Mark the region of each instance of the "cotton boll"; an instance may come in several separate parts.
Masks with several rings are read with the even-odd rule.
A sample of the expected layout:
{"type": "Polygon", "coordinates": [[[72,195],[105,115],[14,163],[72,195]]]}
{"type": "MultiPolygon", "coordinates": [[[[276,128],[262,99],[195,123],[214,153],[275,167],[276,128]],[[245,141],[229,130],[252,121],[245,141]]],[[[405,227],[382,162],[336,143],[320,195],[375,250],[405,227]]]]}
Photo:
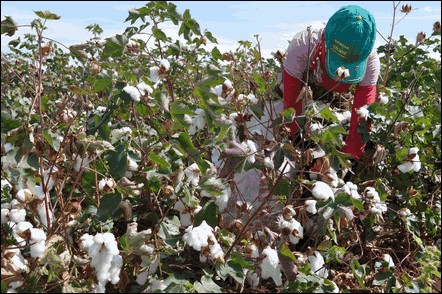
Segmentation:
{"type": "Polygon", "coordinates": [[[83,250],[88,250],[92,245],[94,243],[93,236],[86,233],[80,239],[80,249],[83,250]]]}
{"type": "Polygon", "coordinates": [[[1,208],[1,224],[4,224],[11,220],[10,219],[9,216],[10,210],[6,208],[1,208]]]}
{"type": "Polygon", "coordinates": [[[328,270],[324,267],[325,263],[323,258],[320,252],[316,251],[315,250],[314,255],[308,257],[308,258],[310,265],[311,271],[312,273],[324,278],[327,278],[328,274],[328,270]]]}
{"type": "Polygon", "coordinates": [[[166,59],[162,59],[160,62],[160,66],[163,71],[168,71],[170,67],[170,62],[166,59]]]}
{"type": "Polygon", "coordinates": [[[150,68],[150,79],[153,83],[157,83],[159,80],[159,71],[160,71],[159,67],[155,66],[154,66],[150,68]]]}
{"type": "Polygon", "coordinates": [[[310,213],[315,214],[317,213],[316,205],[317,201],[315,200],[306,200],[304,204],[305,204],[306,210],[306,211],[310,213]]]}
{"type": "Polygon", "coordinates": [[[333,198],[334,200],[334,193],[330,186],[327,184],[321,181],[317,181],[314,185],[312,192],[313,196],[321,200],[326,200],[329,198],[333,198]]]}
{"type": "Polygon", "coordinates": [[[201,248],[205,247],[209,245],[208,242],[209,237],[213,238],[212,239],[212,240],[216,240],[216,239],[213,233],[213,228],[208,225],[205,220],[197,227],[190,226],[185,230],[185,234],[183,236],[183,241],[185,241],[188,245],[193,247],[196,251],[201,251],[201,248]]]}
{"type": "Polygon", "coordinates": [[[140,82],[137,86],[138,90],[140,91],[143,96],[147,94],[148,95],[152,94],[153,92],[153,91],[152,87],[143,82],[140,82]]]}
{"type": "Polygon", "coordinates": [[[369,112],[367,108],[367,106],[362,106],[364,107],[361,107],[357,109],[356,110],[357,113],[359,118],[367,119],[369,116],[369,112]]]}
{"type": "Polygon", "coordinates": [[[407,173],[412,170],[413,170],[414,166],[412,162],[411,162],[408,161],[404,163],[399,165],[398,168],[402,173],[407,173]]]}
{"type": "Polygon", "coordinates": [[[228,202],[229,199],[231,195],[231,190],[229,186],[228,188],[223,190],[221,195],[217,196],[215,203],[219,208],[219,212],[223,212],[227,206],[228,202]]]}
{"type": "Polygon", "coordinates": [[[268,246],[262,252],[262,254],[266,256],[265,257],[260,265],[261,271],[261,278],[263,279],[272,278],[276,285],[277,286],[281,286],[282,284],[282,279],[280,269],[281,271],[278,255],[277,250],[273,249],[268,246]]]}
{"type": "Polygon", "coordinates": [[[242,145],[246,148],[248,156],[247,159],[248,162],[253,163],[255,162],[255,153],[257,152],[257,148],[255,143],[254,142],[250,140],[246,140],[246,141],[241,143],[241,145],[242,145]]]}
{"type": "Polygon", "coordinates": [[[121,269],[123,265],[123,260],[121,256],[119,255],[114,255],[112,261],[111,267],[109,273],[110,271],[110,281],[113,285],[117,284],[120,280],[120,277],[119,277],[121,269]]]}
{"type": "Polygon", "coordinates": [[[221,247],[217,241],[215,239],[215,244],[211,245],[209,245],[210,251],[210,256],[212,260],[216,260],[221,259],[219,260],[224,260],[224,256],[225,256],[223,251],[221,247]]]}
{"type": "Polygon", "coordinates": [[[26,210],[24,209],[11,209],[9,213],[9,217],[12,222],[17,223],[24,222],[26,218],[26,210]]]}
{"type": "Polygon", "coordinates": [[[22,203],[26,203],[32,200],[32,192],[28,189],[21,189],[17,192],[16,197],[16,199],[22,203]]]}
{"type": "Polygon", "coordinates": [[[265,157],[264,160],[264,165],[268,168],[273,170],[274,168],[274,164],[272,158],[268,157],[265,157]]]}
{"type": "Polygon", "coordinates": [[[286,229],[289,233],[289,238],[291,243],[293,244],[297,244],[303,237],[303,233],[304,231],[302,226],[298,221],[294,219],[286,220],[282,217],[281,216],[278,220],[279,227],[283,233],[286,229]]]}
{"type": "Polygon", "coordinates": [[[10,259],[11,263],[21,270],[24,271],[28,270],[28,262],[23,256],[19,248],[12,248],[10,249],[6,249],[5,251],[5,255],[12,256],[10,259]]]}
{"type": "Polygon", "coordinates": [[[255,271],[249,270],[247,270],[247,272],[246,277],[247,281],[252,289],[257,287],[259,284],[260,279],[258,275],[255,271]]]}
{"type": "Polygon", "coordinates": [[[140,101],[140,95],[141,95],[139,90],[136,87],[132,86],[128,86],[130,85],[123,87],[123,91],[130,95],[133,101],[138,102],[140,101]]]}
{"type": "Polygon", "coordinates": [[[191,184],[192,186],[196,186],[199,184],[199,180],[201,173],[197,164],[195,163],[194,163],[188,167],[184,170],[184,173],[187,179],[187,182],[191,184]]]}
{"type": "Polygon", "coordinates": [[[53,221],[53,217],[52,212],[48,209],[47,211],[46,209],[44,201],[42,201],[37,204],[37,212],[41,223],[46,227],[48,227],[48,224],[47,221],[49,217],[49,222],[52,223],[53,221]]]}
{"type": "Polygon", "coordinates": [[[42,256],[46,249],[45,242],[46,241],[38,241],[36,242],[30,246],[30,253],[32,258],[38,258],[42,256]]]}
{"type": "Polygon", "coordinates": [[[394,261],[393,261],[392,257],[388,254],[383,254],[382,257],[384,261],[388,262],[388,266],[391,267],[395,267],[394,261]]]}
{"type": "Polygon", "coordinates": [[[138,165],[135,160],[134,160],[130,157],[128,155],[127,160],[127,169],[130,171],[137,171],[138,169],[138,165]]]}
{"type": "Polygon", "coordinates": [[[232,82],[228,79],[226,79],[223,84],[227,89],[233,89],[233,87],[232,82]]]}

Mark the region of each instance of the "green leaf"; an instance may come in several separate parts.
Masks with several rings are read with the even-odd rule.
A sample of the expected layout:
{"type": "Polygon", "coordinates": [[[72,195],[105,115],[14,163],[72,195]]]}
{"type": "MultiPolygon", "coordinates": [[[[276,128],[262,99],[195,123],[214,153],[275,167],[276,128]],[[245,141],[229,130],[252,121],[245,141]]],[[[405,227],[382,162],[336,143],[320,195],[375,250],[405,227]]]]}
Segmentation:
{"type": "Polygon", "coordinates": [[[273,120],[272,124],[270,126],[271,128],[284,124],[293,122],[293,121],[295,118],[295,114],[296,112],[294,108],[290,108],[283,110],[277,118],[273,120]]]}
{"type": "Polygon", "coordinates": [[[124,35],[120,35],[118,34],[114,36],[106,39],[105,47],[104,47],[102,56],[105,58],[108,57],[112,57],[114,58],[121,57],[128,42],[128,38],[124,35]]]}
{"type": "Polygon", "coordinates": [[[110,218],[111,217],[113,212],[115,212],[118,208],[119,203],[122,201],[122,195],[118,192],[111,194],[107,194],[102,197],[100,201],[100,204],[97,210],[97,214],[98,220],[103,221],[103,222],[110,218]]]}
{"type": "Polygon", "coordinates": [[[55,134],[49,129],[45,129],[42,134],[45,139],[50,145],[54,150],[58,151],[60,147],[60,142],[58,136],[55,134]]]}
{"type": "Polygon", "coordinates": [[[298,262],[297,258],[293,255],[292,251],[289,249],[285,243],[282,243],[280,247],[279,248],[279,253],[284,256],[287,257],[295,262],[298,262]]]}
{"type": "Polygon", "coordinates": [[[126,148],[122,145],[118,145],[115,151],[110,151],[110,153],[106,156],[108,164],[109,164],[109,172],[113,177],[118,178],[122,177],[124,176],[126,172],[127,162],[127,152],[126,148]]]}
{"type": "Polygon", "coordinates": [[[222,58],[222,54],[221,53],[217,47],[214,47],[211,52],[212,57],[216,60],[218,60],[222,58]]]}
{"type": "Polygon", "coordinates": [[[68,47],[73,56],[77,58],[82,64],[86,63],[88,59],[88,56],[85,50],[84,51],[85,47],[82,45],[72,45],[68,47]]]}
{"type": "Polygon", "coordinates": [[[34,11],[35,14],[41,18],[46,19],[53,20],[57,20],[61,17],[47,10],[44,11],[34,11]]]}
{"type": "Polygon", "coordinates": [[[217,214],[218,216],[217,209],[218,211],[216,204],[212,201],[214,200],[210,200],[205,203],[205,204],[201,210],[195,215],[194,226],[198,226],[205,220],[209,226],[214,227],[217,225],[217,214]]]}
{"type": "Polygon", "coordinates": [[[166,173],[170,172],[170,163],[159,155],[158,156],[154,151],[148,153],[149,157],[152,161],[154,163],[158,165],[159,167],[159,172],[162,173],[166,173]]]}
{"type": "Polygon", "coordinates": [[[232,261],[237,263],[238,264],[243,268],[250,269],[254,269],[254,262],[251,260],[246,260],[243,255],[238,252],[233,252],[231,255],[231,259],[232,261]]]}
{"type": "Polygon", "coordinates": [[[198,281],[194,283],[195,290],[199,293],[222,293],[222,288],[214,282],[210,276],[206,275],[205,275],[201,277],[201,282],[198,282],[198,281]]]}
{"type": "Polygon", "coordinates": [[[181,132],[178,138],[176,138],[176,139],[180,145],[183,151],[187,152],[196,150],[196,148],[193,144],[189,134],[187,133],[182,132],[182,134],[181,132]]]}
{"type": "Polygon", "coordinates": [[[216,272],[219,277],[224,280],[230,276],[239,283],[243,283],[244,275],[243,270],[241,266],[232,260],[228,260],[225,264],[217,263],[216,266],[216,272]]]}
{"type": "Polygon", "coordinates": [[[153,28],[152,31],[155,38],[162,41],[166,42],[168,39],[167,35],[160,29],[156,28],[153,28]]]}
{"type": "Polygon", "coordinates": [[[321,117],[327,120],[329,120],[335,123],[338,123],[339,121],[335,114],[331,111],[329,106],[326,107],[320,111],[320,113],[321,117]]]}
{"type": "Polygon", "coordinates": [[[5,16],[5,19],[1,21],[1,34],[5,34],[9,36],[13,36],[18,29],[18,24],[9,16],[5,16]]]}

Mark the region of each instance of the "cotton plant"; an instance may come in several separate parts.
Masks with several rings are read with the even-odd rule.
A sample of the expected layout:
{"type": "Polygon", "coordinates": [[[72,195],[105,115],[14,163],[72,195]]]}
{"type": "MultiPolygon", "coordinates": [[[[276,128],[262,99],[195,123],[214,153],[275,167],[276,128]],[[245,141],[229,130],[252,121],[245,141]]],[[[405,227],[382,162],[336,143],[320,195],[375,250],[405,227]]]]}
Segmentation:
{"type": "Polygon", "coordinates": [[[412,147],[414,148],[410,148],[408,152],[408,156],[405,162],[399,165],[398,168],[402,173],[407,173],[411,171],[417,172],[421,169],[421,165],[420,158],[418,154],[419,150],[417,147],[412,147]]]}
{"type": "Polygon", "coordinates": [[[106,284],[110,281],[115,286],[120,280],[120,272],[123,265],[123,260],[120,254],[115,237],[112,233],[106,232],[108,233],[98,233],[94,236],[85,233],[80,239],[80,249],[87,251],[88,255],[92,259],[90,265],[91,267],[95,268],[98,283],[95,289],[97,293],[104,293],[106,284]]]}

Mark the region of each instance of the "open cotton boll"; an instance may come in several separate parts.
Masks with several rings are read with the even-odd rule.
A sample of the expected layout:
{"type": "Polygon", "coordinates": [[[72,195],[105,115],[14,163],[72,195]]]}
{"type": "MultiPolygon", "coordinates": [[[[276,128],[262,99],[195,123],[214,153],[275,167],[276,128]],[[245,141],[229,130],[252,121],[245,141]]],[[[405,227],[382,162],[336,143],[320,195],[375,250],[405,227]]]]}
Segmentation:
{"type": "Polygon", "coordinates": [[[260,265],[261,271],[261,278],[263,279],[272,278],[275,283],[276,286],[281,286],[282,284],[282,279],[280,269],[281,271],[277,250],[271,248],[271,247],[267,246],[262,252],[262,254],[266,256],[265,257],[260,265]]]}
{"type": "Polygon", "coordinates": [[[37,203],[37,212],[41,223],[46,227],[48,227],[48,222],[47,224],[48,217],[51,224],[53,221],[53,216],[51,211],[49,210],[51,209],[46,210],[46,207],[44,201],[37,203]]]}
{"type": "Polygon", "coordinates": [[[162,59],[160,62],[160,67],[163,69],[161,70],[168,71],[170,67],[170,62],[166,59],[162,59]]]}
{"type": "Polygon", "coordinates": [[[9,209],[5,208],[1,208],[1,224],[8,223],[6,222],[10,221],[9,215],[10,211],[9,209]]]}
{"type": "Polygon", "coordinates": [[[159,80],[159,74],[160,68],[158,66],[154,66],[150,68],[150,79],[153,83],[157,83],[159,80]]]}
{"type": "Polygon", "coordinates": [[[283,217],[278,218],[278,223],[281,230],[286,229],[290,230],[289,238],[291,243],[294,244],[298,244],[301,238],[302,240],[303,236],[303,228],[301,224],[296,220],[294,219],[286,220],[285,221],[283,217]]]}
{"type": "Polygon", "coordinates": [[[189,133],[190,135],[194,135],[198,130],[203,130],[206,124],[206,118],[205,113],[203,109],[198,108],[198,109],[195,110],[195,114],[191,119],[191,124],[189,128],[189,133]]]}
{"type": "Polygon", "coordinates": [[[359,118],[363,119],[367,119],[369,116],[369,112],[367,108],[367,105],[366,105],[362,107],[361,107],[357,109],[356,108],[356,113],[357,113],[359,118]]]}
{"type": "Polygon", "coordinates": [[[25,203],[31,200],[32,198],[32,193],[29,189],[25,188],[27,189],[20,189],[17,193],[16,195],[16,199],[22,203],[25,203]]]}
{"type": "Polygon", "coordinates": [[[306,210],[306,211],[310,213],[315,214],[317,213],[316,205],[317,201],[315,200],[306,200],[304,204],[305,204],[306,210]]]}
{"type": "Polygon", "coordinates": [[[152,94],[153,92],[153,91],[152,87],[143,82],[140,82],[137,86],[138,90],[140,91],[143,96],[147,94],[148,95],[152,94]]]}
{"type": "Polygon", "coordinates": [[[219,212],[223,212],[227,206],[228,202],[229,199],[231,195],[231,190],[229,186],[228,188],[223,190],[221,195],[217,196],[215,203],[219,208],[219,212]]]}
{"type": "Polygon", "coordinates": [[[321,200],[326,200],[331,197],[332,198],[334,199],[334,193],[330,186],[327,184],[321,181],[317,181],[314,185],[312,191],[313,196],[321,200]]]}
{"type": "Polygon", "coordinates": [[[328,274],[328,270],[324,267],[325,263],[322,255],[317,250],[316,252],[315,250],[314,255],[309,256],[308,258],[311,270],[312,273],[324,278],[327,278],[328,274]]]}
{"type": "Polygon", "coordinates": [[[124,87],[123,90],[124,91],[128,94],[129,94],[133,101],[137,102],[141,101],[140,100],[141,95],[139,90],[136,87],[127,85],[127,86],[124,87]]]}
{"type": "Polygon", "coordinates": [[[201,248],[205,247],[209,245],[208,242],[209,237],[213,238],[212,239],[212,240],[216,240],[216,239],[213,233],[213,228],[208,225],[204,219],[203,221],[200,225],[200,226],[195,227],[191,225],[186,229],[184,234],[183,237],[183,241],[193,248],[198,251],[201,251],[201,248]]]}
{"type": "Polygon", "coordinates": [[[30,242],[32,245],[31,244],[30,249],[31,257],[36,258],[38,258],[42,256],[46,249],[45,242],[46,238],[47,238],[45,233],[42,229],[36,228],[30,228],[30,242]]]}
{"type": "Polygon", "coordinates": [[[5,251],[5,255],[11,256],[12,254],[12,257],[10,257],[10,261],[13,262],[11,263],[20,269],[20,270],[24,271],[28,269],[28,262],[23,256],[19,248],[13,248],[9,249],[6,249],[5,251]]]}
{"type": "Polygon", "coordinates": [[[193,186],[197,186],[199,183],[199,181],[201,173],[199,168],[197,164],[195,163],[192,164],[185,169],[184,168],[184,173],[187,179],[187,183],[189,183],[193,186]]]}
{"type": "Polygon", "coordinates": [[[255,162],[255,153],[257,152],[257,148],[255,143],[254,142],[250,140],[246,140],[246,141],[241,143],[241,145],[242,145],[246,148],[248,156],[247,159],[248,162],[253,163],[255,162]]]}
{"type": "Polygon", "coordinates": [[[24,222],[26,218],[26,210],[24,209],[11,209],[9,213],[9,218],[12,222],[17,223],[24,222]]]}

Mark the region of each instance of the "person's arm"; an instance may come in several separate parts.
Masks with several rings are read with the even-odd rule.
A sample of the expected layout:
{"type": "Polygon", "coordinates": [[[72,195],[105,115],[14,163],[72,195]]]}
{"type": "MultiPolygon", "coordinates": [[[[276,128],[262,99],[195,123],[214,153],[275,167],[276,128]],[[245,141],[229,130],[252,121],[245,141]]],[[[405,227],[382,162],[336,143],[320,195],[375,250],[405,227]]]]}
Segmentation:
{"type": "MultiPolygon", "coordinates": [[[[375,100],[376,96],[376,85],[364,86],[358,85],[356,88],[350,124],[349,134],[347,138],[346,143],[342,151],[345,153],[351,154],[356,160],[360,159],[364,152],[365,145],[363,142],[362,135],[357,131],[359,122],[364,121],[364,118],[359,118],[356,110],[361,107],[372,104],[375,100]]],[[[372,127],[371,123],[369,123],[369,128],[371,132],[372,127]]]]}
{"type": "MultiPolygon", "coordinates": [[[[293,108],[295,109],[297,115],[302,114],[302,102],[301,98],[298,102],[295,102],[301,91],[303,83],[297,78],[292,76],[284,69],[284,90],[283,94],[284,104],[284,109],[293,108]]],[[[290,127],[290,135],[294,135],[299,128],[299,126],[296,120],[291,123],[287,125],[290,127]]]]}
{"type": "MultiPolygon", "coordinates": [[[[376,96],[376,86],[380,70],[380,61],[376,51],[376,49],[374,49],[367,59],[367,69],[364,78],[356,87],[354,100],[351,117],[349,134],[346,141],[346,144],[342,150],[344,152],[352,155],[357,161],[364,153],[365,145],[362,140],[362,135],[357,131],[359,122],[364,119],[359,118],[356,110],[361,107],[372,104],[375,100],[376,96]]],[[[371,124],[369,124],[369,131],[373,130],[371,124]]]]}

